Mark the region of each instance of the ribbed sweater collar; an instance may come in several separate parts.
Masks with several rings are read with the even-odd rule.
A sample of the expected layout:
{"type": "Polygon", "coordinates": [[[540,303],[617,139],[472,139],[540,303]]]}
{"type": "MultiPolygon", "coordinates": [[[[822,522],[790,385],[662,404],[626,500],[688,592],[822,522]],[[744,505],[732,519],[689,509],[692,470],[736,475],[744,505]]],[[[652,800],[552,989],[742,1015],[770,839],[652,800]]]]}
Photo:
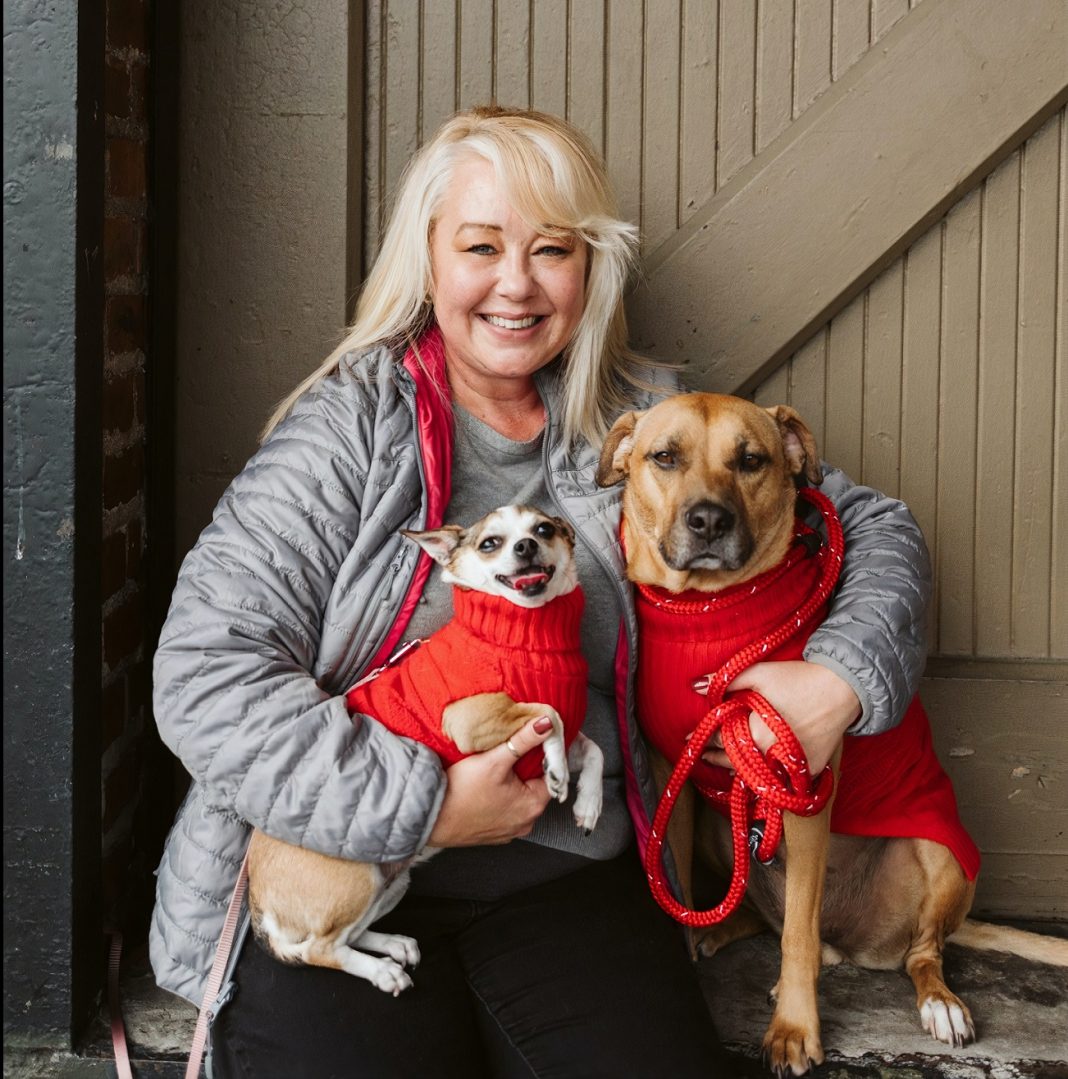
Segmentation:
{"type": "Polygon", "coordinates": [[[566,651],[578,649],[580,645],[580,626],[585,597],[580,587],[537,608],[522,608],[504,598],[456,586],[453,590],[454,616],[459,623],[476,636],[496,646],[539,651],[566,651]]]}
{"type": "Polygon", "coordinates": [[[812,558],[796,540],[812,531],[798,520],[795,530],[795,544],[781,563],[755,578],[712,594],[693,590],[676,594],[651,586],[639,586],[637,604],[644,625],[660,625],[669,630],[677,640],[732,641],[739,639],[755,639],[772,631],[792,617],[814,591],[820,579],[825,546],[812,558]]]}

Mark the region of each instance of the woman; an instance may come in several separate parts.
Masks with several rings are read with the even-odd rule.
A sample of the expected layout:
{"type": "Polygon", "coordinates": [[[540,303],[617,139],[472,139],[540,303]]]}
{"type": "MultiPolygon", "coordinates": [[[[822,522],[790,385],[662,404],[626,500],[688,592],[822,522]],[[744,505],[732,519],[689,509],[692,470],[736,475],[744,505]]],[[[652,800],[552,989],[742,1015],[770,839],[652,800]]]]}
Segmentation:
{"type": "MultiPolygon", "coordinates": [[[[337,972],[280,965],[247,941],[224,988],[212,1038],[216,1076],[715,1075],[718,1048],[680,933],[651,903],[635,851],[630,815],[650,815],[656,796],[633,716],[633,611],[618,550],[619,492],[593,485],[598,441],[622,407],[643,407],[670,378],[626,351],[622,293],[635,249],[634,229],[618,221],[603,167],[582,135],[554,117],[493,108],[463,113],[447,123],[410,164],[350,336],[281,406],[260,449],[232,484],[183,567],[156,657],[156,715],[162,735],[194,777],[160,869],[151,958],[160,984],[198,1003],[250,826],[327,854],[381,863],[408,858],[427,843],[447,849],[414,872],[411,893],[380,925],[417,937],[423,955],[412,990],[395,999],[337,972]],[[449,618],[449,595],[397,530],[474,519],[500,503],[528,501],[564,515],[577,528],[579,574],[587,596],[582,642],[591,670],[586,731],[606,753],[605,811],[592,835],[584,837],[538,781],[520,782],[506,746],[465,759],[444,773],[436,757],[364,716],[348,717],[342,695],[363,671],[449,618]],[[617,642],[621,649],[623,737],[615,703],[617,642]]],[[[920,676],[928,568],[922,538],[904,507],[831,472],[824,482],[842,517],[851,551],[833,611],[801,661],[746,673],[791,720],[817,768],[845,730],[876,731],[896,723],[920,676]],[[858,605],[877,609],[878,664],[848,629],[858,605]],[[872,556],[881,560],[878,593],[851,566],[872,556]]],[[[512,739],[522,753],[545,737],[532,723],[512,739]]]]}

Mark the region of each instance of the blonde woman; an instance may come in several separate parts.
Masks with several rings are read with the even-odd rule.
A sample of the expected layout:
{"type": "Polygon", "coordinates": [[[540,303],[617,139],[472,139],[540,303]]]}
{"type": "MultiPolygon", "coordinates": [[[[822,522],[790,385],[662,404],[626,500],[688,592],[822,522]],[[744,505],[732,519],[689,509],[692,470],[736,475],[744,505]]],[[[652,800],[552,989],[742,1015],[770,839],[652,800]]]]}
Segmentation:
{"type": "MultiPolygon", "coordinates": [[[[619,221],[603,166],[583,136],[561,120],[534,112],[487,108],[456,115],[414,158],[401,184],[379,256],[363,289],[355,326],[339,348],[281,404],[257,453],[231,485],[183,567],[155,660],[156,721],[194,779],[160,868],[151,955],[159,983],[198,1004],[250,827],[327,854],[383,864],[408,858],[427,844],[447,849],[414,872],[410,893],[379,926],[417,937],[423,955],[412,989],[395,998],[338,971],[281,965],[247,939],[232,961],[212,1032],[214,1076],[642,1076],[721,1075],[718,1045],[681,934],[650,900],[636,852],[632,816],[647,820],[656,797],[633,715],[633,674],[623,659],[635,650],[633,611],[617,545],[619,492],[594,487],[597,446],[614,415],[676,389],[669,375],[627,351],[622,295],[635,252],[634,227],[619,221]],[[605,809],[595,832],[584,836],[540,781],[519,781],[506,746],[467,758],[446,771],[426,748],[386,732],[371,716],[348,716],[343,695],[358,677],[409,638],[425,636],[450,617],[449,593],[398,533],[445,520],[473,520],[497,505],[519,501],[542,505],[576,526],[579,572],[587,600],[581,635],[591,674],[585,731],[605,752],[605,809]]],[[[928,570],[921,536],[904,507],[830,471],[825,482],[846,527],[851,554],[833,611],[801,662],[749,674],[773,702],[791,696],[790,716],[816,768],[844,730],[875,731],[895,724],[919,677],[928,570]],[[847,629],[857,604],[878,610],[862,641],[847,629]],[[881,570],[878,593],[849,566],[875,558],[881,570]]],[[[546,736],[532,723],[512,740],[524,752],[546,736]]]]}

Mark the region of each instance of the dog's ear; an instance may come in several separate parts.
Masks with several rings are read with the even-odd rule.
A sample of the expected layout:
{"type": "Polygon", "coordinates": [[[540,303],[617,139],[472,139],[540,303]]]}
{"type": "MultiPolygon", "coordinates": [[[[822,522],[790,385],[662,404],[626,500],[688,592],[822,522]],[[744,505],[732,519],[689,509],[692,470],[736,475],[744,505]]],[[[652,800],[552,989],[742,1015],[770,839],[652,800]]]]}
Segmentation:
{"type": "Polygon", "coordinates": [[[568,522],[561,517],[555,516],[550,518],[574,548],[576,538],[574,530],[568,522]]]}
{"type": "Polygon", "coordinates": [[[419,545],[434,561],[443,566],[447,566],[452,555],[462,541],[463,529],[454,525],[448,525],[438,529],[425,531],[401,530],[401,534],[419,545]]]}
{"type": "Polygon", "coordinates": [[[778,405],[766,410],[776,422],[782,438],[786,459],[795,478],[802,476],[811,486],[818,486],[822,480],[822,473],[815,439],[810,430],[795,410],[788,406],[778,405]]]}
{"type": "Polygon", "coordinates": [[[608,433],[603,444],[599,463],[595,478],[597,485],[603,487],[612,486],[621,481],[629,472],[629,457],[633,444],[633,433],[641,413],[629,410],[618,418],[608,433]]]}

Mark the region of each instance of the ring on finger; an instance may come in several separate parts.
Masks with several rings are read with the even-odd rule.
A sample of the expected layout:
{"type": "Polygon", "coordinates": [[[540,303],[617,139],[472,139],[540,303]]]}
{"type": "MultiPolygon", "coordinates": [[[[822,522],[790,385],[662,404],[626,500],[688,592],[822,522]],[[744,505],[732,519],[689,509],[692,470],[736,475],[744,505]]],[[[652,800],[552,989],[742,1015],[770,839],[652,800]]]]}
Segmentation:
{"type": "Polygon", "coordinates": [[[522,757],[522,753],[516,749],[510,737],[505,744],[507,748],[517,760],[522,757]]]}

